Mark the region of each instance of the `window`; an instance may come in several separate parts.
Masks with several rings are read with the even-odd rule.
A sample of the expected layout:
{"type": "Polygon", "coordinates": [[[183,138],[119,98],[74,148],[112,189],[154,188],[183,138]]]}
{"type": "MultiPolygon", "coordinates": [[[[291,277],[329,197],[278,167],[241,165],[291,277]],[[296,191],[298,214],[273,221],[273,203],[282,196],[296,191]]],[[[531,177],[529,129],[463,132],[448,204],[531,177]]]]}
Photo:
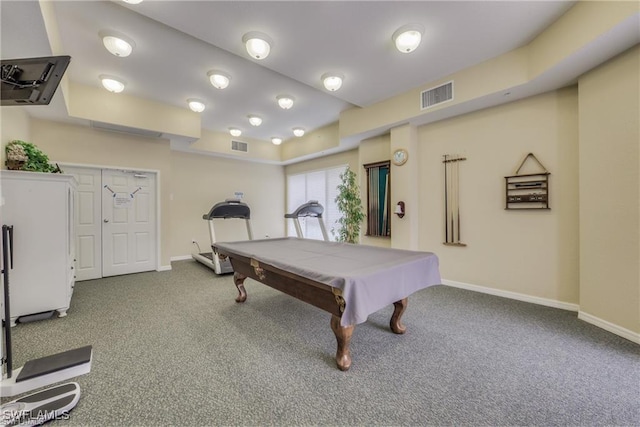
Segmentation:
{"type": "Polygon", "coordinates": [[[389,195],[390,183],[390,161],[373,163],[364,165],[367,175],[367,236],[391,236],[389,195]]]}
{"type": "MultiPolygon", "coordinates": [[[[335,239],[331,230],[336,227],[336,223],[340,216],[335,200],[338,192],[337,187],[340,182],[340,174],[346,170],[347,165],[334,168],[287,176],[287,213],[293,212],[297,207],[310,200],[317,200],[324,208],[323,218],[330,240],[334,241],[335,239]]],[[[323,236],[316,218],[299,218],[304,238],[323,240],[323,236]]],[[[287,219],[287,236],[296,236],[293,220],[287,219]]]]}

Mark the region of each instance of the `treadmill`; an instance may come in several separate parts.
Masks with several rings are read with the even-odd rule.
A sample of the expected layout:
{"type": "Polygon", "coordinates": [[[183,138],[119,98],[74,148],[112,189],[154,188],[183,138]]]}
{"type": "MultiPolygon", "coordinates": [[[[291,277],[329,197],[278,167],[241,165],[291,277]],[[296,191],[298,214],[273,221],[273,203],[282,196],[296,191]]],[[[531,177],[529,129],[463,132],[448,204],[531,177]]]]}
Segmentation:
{"type": "Polygon", "coordinates": [[[308,217],[317,218],[323,237],[323,241],[329,241],[328,236],[322,216],[324,209],[322,205],[316,200],[311,200],[299,206],[293,213],[285,214],[285,218],[289,219],[293,219],[296,232],[298,238],[304,238],[300,224],[299,218],[304,217],[308,217]]]}
{"type": "MultiPolygon", "coordinates": [[[[247,232],[249,240],[253,240],[250,222],[250,210],[249,206],[238,199],[227,199],[223,202],[220,202],[214,205],[207,214],[204,214],[202,218],[208,221],[210,238],[212,247],[216,240],[214,226],[214,219],[245,219],[247,232]]],[[[192,258],[211,269],[217,274],[223,274],[232,273],[233,269],[229,259],[221,260],[218,254],[211,252],[196,253],[192,254],[192,258]]]]}

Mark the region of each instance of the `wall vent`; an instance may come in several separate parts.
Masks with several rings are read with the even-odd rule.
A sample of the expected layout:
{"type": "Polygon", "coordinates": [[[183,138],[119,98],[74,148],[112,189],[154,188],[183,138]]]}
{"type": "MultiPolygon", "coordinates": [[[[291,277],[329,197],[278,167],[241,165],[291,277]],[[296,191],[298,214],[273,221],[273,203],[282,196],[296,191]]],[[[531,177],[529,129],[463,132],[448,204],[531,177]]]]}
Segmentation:
{"type": "Polygon", "coordinates": [[[232,143],[231,148],[233,151],[248,152],[248,144],[244,142],[234,141],[232,139],[232,143]]]}
{"type": "Polygon", "coordinates": [[[453,100],[453,80],[440,86],[429,89],[421,92],[421,109],[426,109],[434,106],[441,103],[446,102],[453,100]]]}
{"type": "Polygon", "coordinates": [[[90,121],[90,126],[96,129],[109,131],[128,134],[147,137],[151,137],[158,138],[162,136],[161,132],[136,128],[95,121],[90,121]]]}

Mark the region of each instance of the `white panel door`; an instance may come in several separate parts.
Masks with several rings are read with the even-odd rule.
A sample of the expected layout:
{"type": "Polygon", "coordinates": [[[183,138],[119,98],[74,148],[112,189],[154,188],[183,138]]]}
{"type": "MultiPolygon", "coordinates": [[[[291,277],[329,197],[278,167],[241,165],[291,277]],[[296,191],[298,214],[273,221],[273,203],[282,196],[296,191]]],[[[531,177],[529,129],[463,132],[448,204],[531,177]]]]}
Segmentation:
{"type": "Polygon", "coordinates": [[[102,221],[101,194],[102,170],[97,168],[64,167],[64,172],[73,175],[78,183],[75,201],[75,208],[76,218],[75,222],[76,232],[76,281],[102,278],[102,221]]]}
{"type": "Polygon", "coordinates": [[[156,247],[156,175],[152,173],[141,173],[137,172],[105,169],[102,173],[102,277],[155,270],[157,266],[156,247]]]}

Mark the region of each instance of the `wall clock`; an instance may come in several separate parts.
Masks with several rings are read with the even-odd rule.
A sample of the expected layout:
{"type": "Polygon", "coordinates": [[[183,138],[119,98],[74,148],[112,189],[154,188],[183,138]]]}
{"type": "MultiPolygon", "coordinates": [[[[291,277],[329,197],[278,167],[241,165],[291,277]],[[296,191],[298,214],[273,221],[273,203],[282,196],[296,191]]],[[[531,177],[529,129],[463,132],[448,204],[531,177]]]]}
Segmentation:
{"type": "Polygon", "coordinates": [[[408,159],[408,152],[404,149],[398,149],[394,151],[393,155],[392,160],[395,165],[400,166],[404,164],[408,159]]]}

